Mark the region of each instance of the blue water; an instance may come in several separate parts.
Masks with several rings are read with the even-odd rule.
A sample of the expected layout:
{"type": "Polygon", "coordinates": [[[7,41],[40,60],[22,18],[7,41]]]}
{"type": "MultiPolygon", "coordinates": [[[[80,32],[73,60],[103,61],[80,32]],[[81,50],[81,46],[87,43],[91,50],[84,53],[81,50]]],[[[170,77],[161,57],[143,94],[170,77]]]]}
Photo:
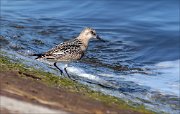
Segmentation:
{"type": "MultiPolygon", "coordinates": [[[[167,113],[178,113],[180,108],[179,102],[179,80],[180,82],[179,73],[180,42],[179,23],[179,12],[180,4],[179,0],[113,0],[109,1],[105,0],[95,0],[87,1],[80,0],[76,1],[70,0],[55,0],[51,1],[45,0],[1,0],[1,10],[0,21],[1,19],[0,48],[3,50],[7,50],[16,55],[16,58],[22,58],[31,62],[25,64],[33,66],[32,62],[38,63],[33,58],[28,56],[29,53],[39,53],[44,52],[51,48],[55,45],[77,36],[84,27],[93,27],[101,37],[108,42],[91,41],[85,57],[79,63],[72,63],[70,68],[68,70],[74,77],[79,79],[81,83],[87,84],[93,89],[115,96],[141,104],[146,105],[148,109],[151,109],[158,112],[163,111],[167,113]],[[98,83],[105,86],[99,86],[95,84],[91,84],[85,80],[98,83]]],[[[47,65],[39,62],[39,68],[44,68],[46,71],[58,73],[47,65]]]]}

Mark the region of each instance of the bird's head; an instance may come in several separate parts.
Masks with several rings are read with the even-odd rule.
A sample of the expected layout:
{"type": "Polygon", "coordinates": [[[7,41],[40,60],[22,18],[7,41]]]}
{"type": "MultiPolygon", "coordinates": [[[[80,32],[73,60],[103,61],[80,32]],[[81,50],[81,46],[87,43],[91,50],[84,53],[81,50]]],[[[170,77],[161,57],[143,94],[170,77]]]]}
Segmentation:
{"type": "Polygon", "coordinates": [[[103,41],[105,40],[103,40],[99,37],[94,29],[87,27],[89,28],[86,28],[80,33],[79,37],[81,37],[81,39],[87,39],[85,40],[93,39],[97,39],[103,41]]]}

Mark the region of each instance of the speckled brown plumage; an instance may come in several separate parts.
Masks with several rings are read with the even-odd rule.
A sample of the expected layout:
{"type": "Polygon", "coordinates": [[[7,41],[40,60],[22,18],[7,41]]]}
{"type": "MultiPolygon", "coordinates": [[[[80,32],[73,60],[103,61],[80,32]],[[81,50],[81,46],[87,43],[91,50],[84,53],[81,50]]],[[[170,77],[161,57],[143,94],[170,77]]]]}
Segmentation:
{"type": "Polygon", "coordinates": [[[82,50],[85,48],[85,44],[84,46],[83,43],[78,39],[74,39],[70,40],[58,45],[50,50],[46,52],[36,59],[47,59],[49,61],[55,61],[59,62],[64,61],[71,61],[78,60],[82,58],[85,52],[85,50],[82,50]]]}

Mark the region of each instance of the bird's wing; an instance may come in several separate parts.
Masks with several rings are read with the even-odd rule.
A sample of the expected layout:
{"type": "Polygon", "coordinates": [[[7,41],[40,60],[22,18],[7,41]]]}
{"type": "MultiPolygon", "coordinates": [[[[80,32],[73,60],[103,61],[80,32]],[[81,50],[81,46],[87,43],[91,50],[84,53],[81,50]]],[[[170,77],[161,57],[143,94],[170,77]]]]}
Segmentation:
{"type": "Polygon", "coordinates": [[[58,45],[47,52],[46,52],[44,57],[48,59],[58,58],[62,58],[63,57],[72,55],[74,56],[78,55],[76,56],[80,56],[81,53],[83,53],[81,49],[81,46],[79,41],[77,40],[71,40],[69,41],[68,41],[58,45]]]}

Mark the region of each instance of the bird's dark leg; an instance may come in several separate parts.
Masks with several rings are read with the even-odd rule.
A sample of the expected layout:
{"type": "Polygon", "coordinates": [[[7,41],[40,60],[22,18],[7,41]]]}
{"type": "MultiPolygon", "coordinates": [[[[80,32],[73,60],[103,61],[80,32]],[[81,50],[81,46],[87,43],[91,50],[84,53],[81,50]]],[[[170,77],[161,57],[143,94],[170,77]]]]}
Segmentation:
{"type": "Polygon", "coordinates": [[[64,70],[66,73],[69,79],[70,78],[71,79],[68,73],[67,74],[67,69],[66,68],[68,67],[64,68],[64,70]]]}
{"type": "Polygon", "coordinates": [[[57,65],[57,61],[56,63],[55,61],[54,65],[60,72],[62,76],[63,72],[57,65]]]}
{"type": "Polygon", "coordinates": [[[67,63],[64,68],[64,70],[66,73],[69,79],[70,78],[71,79],[68,73],[67,74],[67,69],[65,69],[69,66],[68,65],[67,63]]]}
{"type": "Polygon", "coordinates": [[[69,79],[73,79],[71,80],[75,81],[75,79],[71,78],[67,71],[68,64],[67,66],[67,63],[64,69],[64,70],[66,73],[69,79]]]}

